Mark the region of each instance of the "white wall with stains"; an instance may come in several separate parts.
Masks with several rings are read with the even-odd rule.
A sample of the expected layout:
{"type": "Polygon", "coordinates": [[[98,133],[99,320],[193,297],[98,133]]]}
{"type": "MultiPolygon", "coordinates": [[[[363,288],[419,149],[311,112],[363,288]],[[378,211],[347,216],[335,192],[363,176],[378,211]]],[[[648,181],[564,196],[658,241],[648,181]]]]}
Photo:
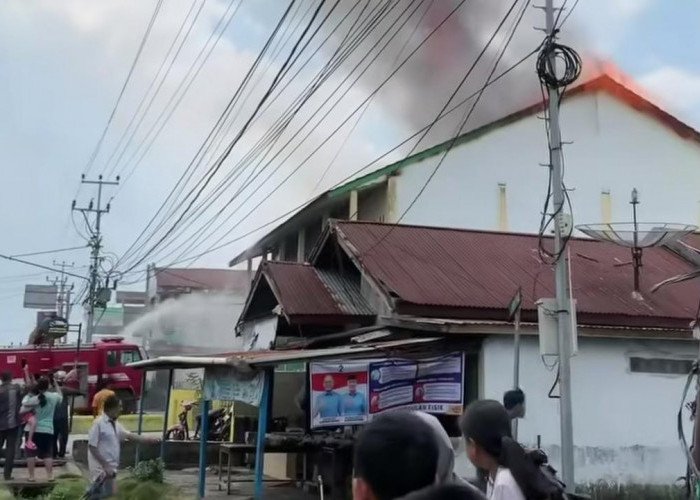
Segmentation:
{"type": "MultiPolygon", "coordinates": [[[[632,187],[638,188],[640,195],[640,220],[697,224],[700,201],[700,143],[681,137],[666,125],[604,93],[577,95],[563,102],[561,123],[563,140],[573,142],[565,147],[565,180],[572,201],[574,224],[597,223],[604,220],[602,193],[609,191],[612,221],[631,221],[629,201],[632,187]]],[[[437,155],[402,169],[395,178],[396,199],[391,211],[394,221],[401,217],[401,223],[492,230],[499,229],[499,183],[505,184],[508,231],[537,233],[548,182],[547,169],[539,164],[548,162],[547,142],[543,121],[534,115],[491,131],[484,135],[454,148],[446,157],[421,195],[415,199],[443,157],[437,155]]]]}
{"type": "MultiPolygon", "coordinates": [[[[572,360],[572,385],[574,418],[575,468],[577,483],[602,480],[627,483],[648,483],[669,484],[685,473],[685,460],[678,440],[676,419],[686,379],[685,375],[662,375],[629,372],[629,356],[677,359],[694,359],[698,351],[697,342],[675,341],[596,339],[579,337],[579,352],[572,360]]],[[[525,444],[537,444],[537,435],[556,468],[560,460],[559,445],[559,403],[547,394],[556,377],[556,369],[546,365],[541,358],[537,339],[533,337],[523,339],[521,357],[521,385],[526,394],[527,416],[519,424],[519,439],[525,444]]],[[[513,352],[512,337],[489,337],[484,343],[482,360],[484,377],[481,397],[500,400],[504,392],[512,387],[513,352]]],[[[687,436],[692,437],[692,425],[689,420],[689,412],[684,409],[684,419],[687,436]]],[[[468,469],[462,452],[458,467],[468,469]]]]}

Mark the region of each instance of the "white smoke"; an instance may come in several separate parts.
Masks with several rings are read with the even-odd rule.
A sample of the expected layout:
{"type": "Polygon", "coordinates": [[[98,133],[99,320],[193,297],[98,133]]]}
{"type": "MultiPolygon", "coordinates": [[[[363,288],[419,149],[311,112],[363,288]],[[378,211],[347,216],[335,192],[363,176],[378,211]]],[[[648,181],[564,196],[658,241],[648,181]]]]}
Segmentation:
{"type": "Polygon", "coordinates": [[[149,349],[156,349],[160,355],[177,354],[183,351],[192,354],[210,354],[236,350],[242,348],[240,340],[235,337],[235,326],[243,307],[245,298],[241,294],[225,293],[192,293],[163,301],[135,321],[126,326],[122,333],[124,337],[135,340],[149,349]],[[163,344],[173,349],[171,353],[161,351],[163,344]]]}

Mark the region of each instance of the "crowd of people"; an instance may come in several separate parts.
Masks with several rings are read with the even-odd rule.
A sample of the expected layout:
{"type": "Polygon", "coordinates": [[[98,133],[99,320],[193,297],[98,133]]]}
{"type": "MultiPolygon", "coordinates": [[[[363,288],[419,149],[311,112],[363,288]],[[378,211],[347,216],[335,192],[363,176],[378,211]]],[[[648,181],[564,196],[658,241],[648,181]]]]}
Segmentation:
{"type": "Polygon", "coordinates": [[[36,379],[30,375],[29,368],[25,363],[23,367],[25,384],[23,387],[13,382],[12,374],[8,371],[0,373],[0,448],[5,445],[5,460],[3,476],[6,481],[11,480],[19,440],[24,439],[24,448],[26,456],[29,481],[35,481],[35,471],[37,459],[43,460],[48,480],[53,481],[53,462],[55,458],[61,458],[65,456],[68,437],[68,408],[63,393],[63,383],[67,374],[61,371],[36,379]]]}
{"type": "MultiPolygon", "coordinates": [[[[66,458],[69,435],[69,398],[64,397],[65,383],[72,375],[60,370],[56,372],[35,377],[31,375],[29,367],[25,362],[23,367],[24,379],[23,385],[14,382],[11,372],[5,371],[0,376],[0,449],[5,448],[3,475],[5,481],[11,481],[17,453],[23,442],[27,465],[29,481],[34,481],[37,460],[42,460],[49,481],[53,480],[53,460],[66,458]]],[[[113,406],[118,400],[106,381],[100,381],[92,402],[93,414],[96,420],[94,427],[109,402],[113,406]]]]}
{"type": "MultiPolygon", "coordinates": [[[[512,426],[513,412],[497,401],[479,400],[469,405],[460,420],[460,428],[469,460],[485,476],[485,484],[471,484],[454,473],[455,452],[449,437],[441,424],[434,416],[420,412],[393,412],[379,416],[367,425],[359,434],[354,451],[353,500],[519,500],[564,498],[563,484],[545,474],[536,460],[512,438],[512,426]]],[[[510,394],[517,403],[519,415],[524,409],[524,398],[510,394]]]]}

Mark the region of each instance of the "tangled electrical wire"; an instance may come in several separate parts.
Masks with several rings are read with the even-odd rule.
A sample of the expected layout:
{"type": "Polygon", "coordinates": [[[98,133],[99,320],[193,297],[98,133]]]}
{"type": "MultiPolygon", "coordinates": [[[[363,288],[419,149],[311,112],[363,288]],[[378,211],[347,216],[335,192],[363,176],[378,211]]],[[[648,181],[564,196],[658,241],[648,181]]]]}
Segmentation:
{"type": "Polygon", "coordinates": [[[582,63],[580,56],[574,49],[556,42],[557,30],[547,37],[543,43],[536,62],[536,70],[540,81],[545,127],[549,149],[549,170],[548,189],[543,209],[539,232],[539,243],[538,247],[540,258],[545,263],[554,264],[561,258],[573,233],[572,227],[564,237],[563,242],[559,251],[551,251],[544,245],[544,236],[549,225],[557,219],[564,209],[564,202],[568,207],[569,211],[572,212],[572,206],[568,191],[563,181],[564,156],[560,147],[556,152],[552,146],[548,108],[547,91],[553,88],[556,92],[558,104],[560,105],[567,87],[571,84],[581,75],[582,63]],[[553,213],[549,214],[549,206],[552,196],[552,180],[553,154],[560,154],[562,167],[562,187],[565,199],[554,209],[553,213]],[[563,66],[563,71],[557,69],[563,66]]]}
{"type": "Polygon", "coordinates": [[[573,49],[567,46],[555,42],[556,30],[552,35],[547,37],[538,56],[536,64],[536,70],[541,83],[549,88],[560,89],[564,89],[580,77],[582,66],[582,62],[578,53],[573,49]],[[560,77],[556,68],[561,66],[557,63],[562,63],[564,70],[560,77]]]}

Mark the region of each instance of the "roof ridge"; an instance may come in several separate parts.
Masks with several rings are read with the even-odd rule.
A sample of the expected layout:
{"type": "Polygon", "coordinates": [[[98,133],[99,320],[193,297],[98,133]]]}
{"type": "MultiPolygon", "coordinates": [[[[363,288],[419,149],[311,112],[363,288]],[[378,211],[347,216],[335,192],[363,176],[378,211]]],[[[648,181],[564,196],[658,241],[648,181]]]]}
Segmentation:
{"type": "MultiPolygon", "coordinates": [[[[336,225],[368,225],[392,227],[401,227],[405,228],[455,232],[477,234],[483,234],[512,237],[537,238],[541,236],[537,233],[533,233],[495,230],[471,228],[464,228],[444,226],[435,226],[415,224],[401,224],[373,221],[363,221],[359,220],[355,221],[343,220],[338,219],[333,221],[336,225]]],[[[593,239],[589,237],[581,236],[571,236],[568,240],[598,243],[606,243],[606,242],[593,239]]],[[[543,238],[552,239],[553,235],[544,235],[543,238]]]]}

